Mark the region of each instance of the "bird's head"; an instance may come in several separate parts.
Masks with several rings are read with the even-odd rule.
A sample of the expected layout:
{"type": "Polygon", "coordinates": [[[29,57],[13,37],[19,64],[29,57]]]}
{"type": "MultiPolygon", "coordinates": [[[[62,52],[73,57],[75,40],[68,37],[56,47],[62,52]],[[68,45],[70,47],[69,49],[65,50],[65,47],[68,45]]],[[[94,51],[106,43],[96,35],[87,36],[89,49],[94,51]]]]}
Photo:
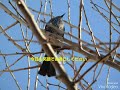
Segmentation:
{"type": "Polygon", "coordinates": [[[62,19],[65,14],[65,13],[60,16],[55,17],[60,20],[61,19],[62,19]]]}

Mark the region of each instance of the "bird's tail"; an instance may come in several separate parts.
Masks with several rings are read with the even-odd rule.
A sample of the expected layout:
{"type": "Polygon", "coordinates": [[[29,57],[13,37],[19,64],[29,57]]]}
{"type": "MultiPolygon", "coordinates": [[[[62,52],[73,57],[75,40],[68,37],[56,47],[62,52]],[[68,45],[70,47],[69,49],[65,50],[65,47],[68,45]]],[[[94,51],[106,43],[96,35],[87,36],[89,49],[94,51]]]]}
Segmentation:
{"type": "MultiPolygon", "coordinates": [[[[41,66],[39,72],[38,70],[38,74],[45,76],[46,75],[49,77],[53,76],[57,76],[56,75],[55,69],[50,61],[43,61],[43,62],[41,66]]],[[[47,55],[44,56],[47,57],[47,55]]]]}

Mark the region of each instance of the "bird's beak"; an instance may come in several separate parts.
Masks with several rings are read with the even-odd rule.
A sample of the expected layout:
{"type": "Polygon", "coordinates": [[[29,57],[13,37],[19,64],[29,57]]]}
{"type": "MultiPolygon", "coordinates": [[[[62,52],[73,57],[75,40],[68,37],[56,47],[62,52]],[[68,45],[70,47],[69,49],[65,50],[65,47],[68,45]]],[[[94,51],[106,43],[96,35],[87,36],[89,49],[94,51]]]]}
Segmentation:
{"type": "Polygon", "coordinates": [[[61,14],[61,19],[65,14],[65,12],[62,16],[61,14]]]}

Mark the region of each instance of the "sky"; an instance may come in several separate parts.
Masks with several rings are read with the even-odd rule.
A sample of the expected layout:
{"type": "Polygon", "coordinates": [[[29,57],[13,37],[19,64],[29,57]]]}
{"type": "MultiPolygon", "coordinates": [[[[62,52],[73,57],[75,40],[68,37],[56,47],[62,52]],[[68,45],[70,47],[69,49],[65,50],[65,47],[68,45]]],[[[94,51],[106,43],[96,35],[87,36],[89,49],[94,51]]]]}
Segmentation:
{"type": "MultiPolygon", "coordinates": [[[[92,9],[92,5],[91,5],[89,0],[84,0],[84,4],[86,11],[87,16],[92,30],[95,36],[104,42],[109,42],[109,25],[103,17],[99,15],[99,13],[92,9]]],[[[68,14],[67,0],[52,0],[52,6],[53,16],[56,16],[61,15],[64,13],[65,13],[64,20],[68,21],[68,14]]],[[[18,90],[18,89],[14,81],[9,72],[5,72],[0,78],[0,90],[8,90],[8,88],[12,90],[18,90]]],[[[18,49],[2,34],[0,34],[0,51],[3,53],[11,53],[20,52],[22,51],[18,49]]],[[[72,24],[77,26],[79,22],[79,0],[70,0],[70,4],[71,12],[70,10],[71,18],[71,22],[72,24]]],[[[92,86],[93,90],[104,90],[105,82],[106,84],[106,79],[108,71],[109,66],[104,65],[104,66],[97,82],[92,86]]],[[[28,71],[26,70],[24,71],[14,72],[15,77],[22,89],[25,90],[27,89],[28,73],[28,71]]],[[[15,19],[11,18],[11,16],[7,14],[0,8],[0,25],[4,28],[5,28],[15,22],[15,19]]],[[[120,88],[120,79],[119,81],[120,76],[118,71],[112,68],[110,70],[110,74],[109,81],[113,83],[118,83],[116,84],[109,85],[112,86],[117,86],[119,87],[114,90],[119,90],[118,88],[120,88]]],[[[13,38],[17,40],[23,39],[19,24],[17,24],[17,25],[9,29],[7,32],[13,38]]],[[[10,68],[12,69],[16,69],[26,67],[28,66],[28,60],[30,60],[26,57],[24,57],[17,63],[12,67],[10,68]]],[[[26,4],[30,7],[38,11],[40,10],[40,0],[25,0],[27,1],[26,4]]],[[[30,90],[33,90],[34,88],[35,79],[37,71],[37,69],[31,69],[30,75],[31,79],[30,90]]],[[[14,56],[7,56],[6,59],[9,65],[16,61],[17,59],[21,57],[21,55],[18,55],[14,56]]],[[[41,49],[40,45],[37,43],[31,43],[30,48],[31,52],[40,51],[41,49]]],[[[82,39],[90,43],[91,43],[91,37],[87,34],[83,32],[82,37],[82,39]]],[[[86,80],[89,82],[91,82],[93,77],[94,71],[93,73],[93,69],[90,73],[85,76],[85,80],[86,80]]],[[[12,8],[8,2],[8,0],[0,0],[2,4],[3,3],[6,6],[16,14],[16,13],[13,8],[12,8]]],[[[65,65],[65,69],[67,73],[71,78],[73,75],[72,69],[67,65],[65,65]]],[[[102,7],[103,7],[107,10],[108,10],[104,3],[102,2],[105,0],[92,0],[94,1],[102,7]]],[[[0,56],[0,70],[2,70],[6,67],[2,56],[0,56]]],[[[91,62],[86,64],[81,72],[81,74],[85,71],[93,64],[95,63],[91,62]]],[[[113,36],[112,41],[117,41],[119,34],[117,34],[114,30],[113,32],[113,36]]],[[[57,78],[51,77],[53,78],[48,78],[48,82],[55,83],[57,84],[59,81],[55,79],[57,78]]],[[[82,27],[89,31],[85,21],[85,19],[83,16],[83,22],[82,27]]],[[[39,76],[39,80],[46,85],[46,81],[45,77],[39,76]]],[[[49,13],[50,11],[50,7],[48,2],[47,4],[46,13],[49,13]]],[[[69,32],[70,28],[66,23],[65,25],[65,31],[68,32],[69,32]]],[[[120,0],[113,0],[118,7],[120,4],[120,0]]],[[[77,36],[77,29],[73,29],[73,35],[77,36]]],[[[38,85],[39,85],[37,90],[45,90],[44,88],[40,86],[40,82],[38,85]]],[[[28,33],[29,33],[28,37],[29,39],[32,35],[30,30],[28,28],[28,33]]],[[[31,11],[31,12],[34,16],[36,20],[37,17],[37,15],[36,13],[31,11]]],[[[36,64],[35,62],[31,61],[30,62],[31,66],[35,66],[36,64]]],[[[25,48],[25,46],[23,42],[19,42],[17,43],[21,45],[25,48]]],[[[83,63],[81,62],[76,62],[77,66],[81,65],[83,63]]],[[[115,10],[113,10],[116,14],[120,16],[119,12],[115,10]]],[[[50,86],[51,89],[49,90],[55,90],[58,88],[57,87],[53,89],[53,86],[50,86]]],[[[49,21],[50,17],[46,16],[46,22],[49,21]]],[[[100,63],[97,70],[99,71],[101,65],[100,63]]],[[[22,26],[25,30],[27,28],[22,25],[22,26]]],[[[43,24],[39,27],[44,28],[43,24]]],[[[78,56],[81,54],[76,53],[76,56],[78,56]]],[[[117,29],[120,30],[119,27],[116,26],[117,29]]],[[[43,16],[41,16],[41,19],[43,19],[43,16]]],[[[110,87],[107,89],[110,90],[111,90],[110,87]]],[[[104,14],[108,15],[108,13],[106,13],[104,14]]],[[[69,39],[69,37],[65,36],[66,37],[69,39]]],[[[35,36],[34,39],[36,40],[35,36]]],[[[60,85],[64,86],[63,84],[60,85]]],[[[43,0],[44,2],[46,1],[44,0],[43,0]]],[[[41,10],[44,11],[44,9],[41,10]]],[[[38,55],[37,55],[35,56],[40,56],[38,55]]]]}

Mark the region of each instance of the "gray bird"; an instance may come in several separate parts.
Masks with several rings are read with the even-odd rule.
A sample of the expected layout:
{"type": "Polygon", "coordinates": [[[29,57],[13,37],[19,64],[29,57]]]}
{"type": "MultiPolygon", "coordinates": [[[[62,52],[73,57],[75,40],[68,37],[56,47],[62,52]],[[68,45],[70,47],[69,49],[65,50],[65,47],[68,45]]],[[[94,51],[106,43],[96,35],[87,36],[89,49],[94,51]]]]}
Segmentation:
{"type": "MultiPolygon", "coordinates": [[[[64,24],[62,19],[65,14],[63,14],[63,15],[52,18],[46,25],[45,27],[45,31],[48,32],[58,35],[62,37],[64,37],[64,33],[57,30],[60,30],[65,31],[65,29],[64,24]],[[54,27],[59,28],[57,29],[56,29],[50,26],[51,23],[54,27]]],[[[50,61],[43,61],[43,62],[41,66],[39,72],[38,70],[38,74],[42,75],[43,76],[47,76],[45,75],[49,76],[47,77],[56,76],[56,72],[55,69],[50,61]]],[[[61,48],[58,46],[53,46],[52,44],[53,49],[61,48]]],[[[59,52],[61,51],[57,51],[57,55],[59,52]]],[[[47,55],[44,56],[47,57],[47,55]]]]}

